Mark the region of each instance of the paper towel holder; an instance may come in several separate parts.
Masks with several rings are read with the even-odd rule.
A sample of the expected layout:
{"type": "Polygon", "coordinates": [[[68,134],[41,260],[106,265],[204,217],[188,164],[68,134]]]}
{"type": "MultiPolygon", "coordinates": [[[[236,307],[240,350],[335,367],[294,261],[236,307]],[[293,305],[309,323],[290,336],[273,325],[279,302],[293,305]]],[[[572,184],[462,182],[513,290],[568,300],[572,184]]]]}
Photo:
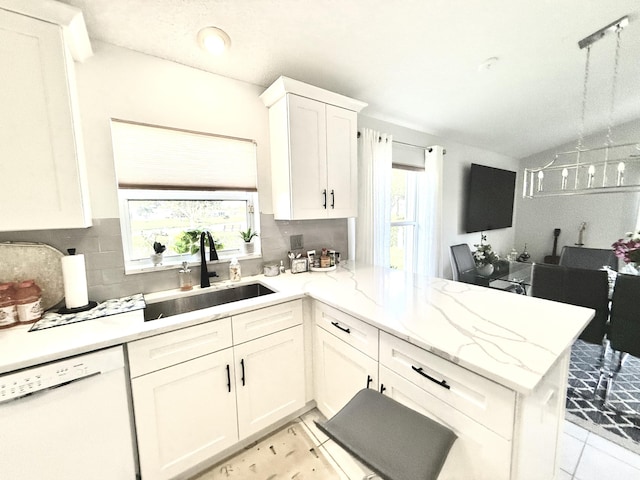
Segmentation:
{"type": "MultiPolygon", "coordinates": [[[[97,302],[93,301],[87,301],[89,302],[85,305],[77,307],[69,308],[65,306],[60,308],[57,313],[60,314],[71,314],[78,313],[90,310],[97,306],[97,302]]],[[[70,248],[66,250],[70,256],[76,254],[76,248],[70,248]]],[[[66,302],[66,297],[65,300],[66,302]]]]}
{"type": "Polygon", "coordinates": [[[96,307],[97,306],[97,302],[93,301],[88,301],[90,302],[86,305],[81,307],[72,308],[62,307],[58,310],[57,314],[69,314],[78,313],[90,310],[96,307]]]}

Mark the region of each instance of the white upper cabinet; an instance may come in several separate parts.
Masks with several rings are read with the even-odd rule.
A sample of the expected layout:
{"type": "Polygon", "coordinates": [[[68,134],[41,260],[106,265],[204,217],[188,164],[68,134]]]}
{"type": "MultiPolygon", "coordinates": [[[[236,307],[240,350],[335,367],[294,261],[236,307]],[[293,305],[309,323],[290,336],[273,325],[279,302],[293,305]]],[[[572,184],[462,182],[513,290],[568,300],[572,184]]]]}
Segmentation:
{"type": "MultiPolygon", "coordinates": [[[[18,13],[4,7],[7,2],[1,1],[0,6],[0,67],[2,83],[0,94],[0,147],[2,187],[0,191],[0,231],[89,227],[91,223],[84,159],[77,106],[72,47],[69,42],[80,28],[77,19],[66,26],[36,18],[28,12],[18,13]]],[[[73,18],[65,4],[62,17],[73,18]]],[[[56,6],[57,2],[46,2],[47,7],[56,6]]],[[[43,9],[42,12],[51,13],[56,9],[43,9]]]]}
{"type": "Polygon", "coordinates": [[[357,113],[367,104],[285,77],[281,77],[260,96],[269,109],[270,127],[272,186],[274,215],[276,220],[294,220],[357,217],[357,113]]]}

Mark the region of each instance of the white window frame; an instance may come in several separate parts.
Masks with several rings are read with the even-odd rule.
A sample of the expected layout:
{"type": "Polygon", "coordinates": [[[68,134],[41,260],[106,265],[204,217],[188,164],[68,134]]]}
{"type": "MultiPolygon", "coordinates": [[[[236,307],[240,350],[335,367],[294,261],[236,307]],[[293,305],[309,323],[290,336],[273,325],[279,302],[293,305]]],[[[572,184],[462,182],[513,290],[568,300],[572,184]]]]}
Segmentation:
{"type": "MultiPolygon", "coordinates": [[[[407,195],[405,199],[407,203],[407,217],[412,216],[412,219],[407,219],[403,221],[390,221],[391,228],[396,227],[400,227],[413,226],[413,232],[412,238],[408,236],[407,247],[411,246],[410,252],[409,248],[405,249],[404,261],[405,271],[415,272],[417,268],[416,264],[418,255],[417,249],[418,243],[417,200],[418,202],[418,179],[417,175],[412,175],[408,178],[414,179],[407,184],[407,195]],[[409,252],[411,257],[412,261],[409,261],[409,252]]],[[[406,167],[402,165],[392,164],[392,170],[402,170],[416,174],[416,169],[406,167]]]]}
{"type": "MultiPolygon", "coordinates": [[[[133,189],[122,188],[118,190],[121,229],[125,269],[125,274],[142,273],[146,271],[156,271],[164,269],[172,269],[180,266],[185,259],[185,255],[175,256],[167,256],[163,258],[163,264],[159,266],[153,266],[150,258],[140,259],[132,259],[130,248],[132,238],[128,202],[132,200],[234,200],[247,201],[247,226],[257,233],[260,229],[258,197],[258,192],[238,191],[169,190],[133,189]]],[[[227,261],[234,257],[239,259],[248,258],[261,258],[261,243],[259,237],[254,237],[255,250],[253,254],[246,254],[240,249],[231,249],[218,251],[219,262],[227,261]]],[[[192,257],[188,262],[189,266],[199,266],[200,261],[192,257]]]]}

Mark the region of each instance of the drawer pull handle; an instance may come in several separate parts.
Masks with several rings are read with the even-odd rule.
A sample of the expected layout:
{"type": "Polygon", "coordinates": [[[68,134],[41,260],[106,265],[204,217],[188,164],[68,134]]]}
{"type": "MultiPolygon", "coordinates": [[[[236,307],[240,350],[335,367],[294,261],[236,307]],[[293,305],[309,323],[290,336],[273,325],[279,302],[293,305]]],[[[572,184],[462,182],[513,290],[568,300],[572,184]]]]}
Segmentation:
{"type": "Polygon", "coordinates": [[[369,375],[367,375],[367,384],[366,388],[368,389],[369,388],[371,383],[373,380],[371,376],[369,375]]]}
{"type": "Polygon", "coordinates": [[[334,190],[331,190],[331,194],[332,198],[331,207],[333,210],[335,207],[335,195],[334,190]]]}
{"type": "Polygon", "coordinates": [[[227,383],[228,391],[230,394],[231,390],[231,384],[230,369],[230,365],[228,364],[226,365],[227,375],[227,383]]]}
{"type": "Polygon", "coordinates": [[[327,207],[327,191],[328,190],[324,189],[322,195],[323,193],[323,208],[326,209],[327,207]]]}
{"type": "Polygon", "coordinates": [[[451,389],[450,385],[448,385],[444,379],[440,381],[434,378],[427,374],[423,371],[422,367],[416,367],[412,365],[412,369],[424,377],[437,384],[447,389],[451,389]]]}
{"type": "Polygon", "coordinates": [[[331,322],[332,325],[341,330],[349,334],[350,334],[350,330],[351,329],[340,326],[338,322],[331,322]]]}
{"type": "Polygon", "coordinates": [[[386,390],[388,389],[383,385],[385,384],[381,384],[380,389],[380,393],[384,393],[385,389],[386,390]]]}
{"type": "Polygon", "coordinates": [[[241,359],[240,365],[241,363],[242,374],[241,378],[242,386],[245,386],[245,370],[244,359],[241,359]]]}

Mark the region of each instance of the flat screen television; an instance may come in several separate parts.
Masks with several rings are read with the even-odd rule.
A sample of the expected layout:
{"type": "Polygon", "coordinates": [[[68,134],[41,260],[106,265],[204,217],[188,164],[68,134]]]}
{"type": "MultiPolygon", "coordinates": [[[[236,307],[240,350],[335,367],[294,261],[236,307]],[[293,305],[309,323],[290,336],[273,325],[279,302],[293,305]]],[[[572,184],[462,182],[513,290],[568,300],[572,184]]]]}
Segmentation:
{"type": "Polygon", "coordinates": [[[465,227],[467,233],[512,227],[516,172],[477,164],[471,164],[466,208],[465,227]]]}

